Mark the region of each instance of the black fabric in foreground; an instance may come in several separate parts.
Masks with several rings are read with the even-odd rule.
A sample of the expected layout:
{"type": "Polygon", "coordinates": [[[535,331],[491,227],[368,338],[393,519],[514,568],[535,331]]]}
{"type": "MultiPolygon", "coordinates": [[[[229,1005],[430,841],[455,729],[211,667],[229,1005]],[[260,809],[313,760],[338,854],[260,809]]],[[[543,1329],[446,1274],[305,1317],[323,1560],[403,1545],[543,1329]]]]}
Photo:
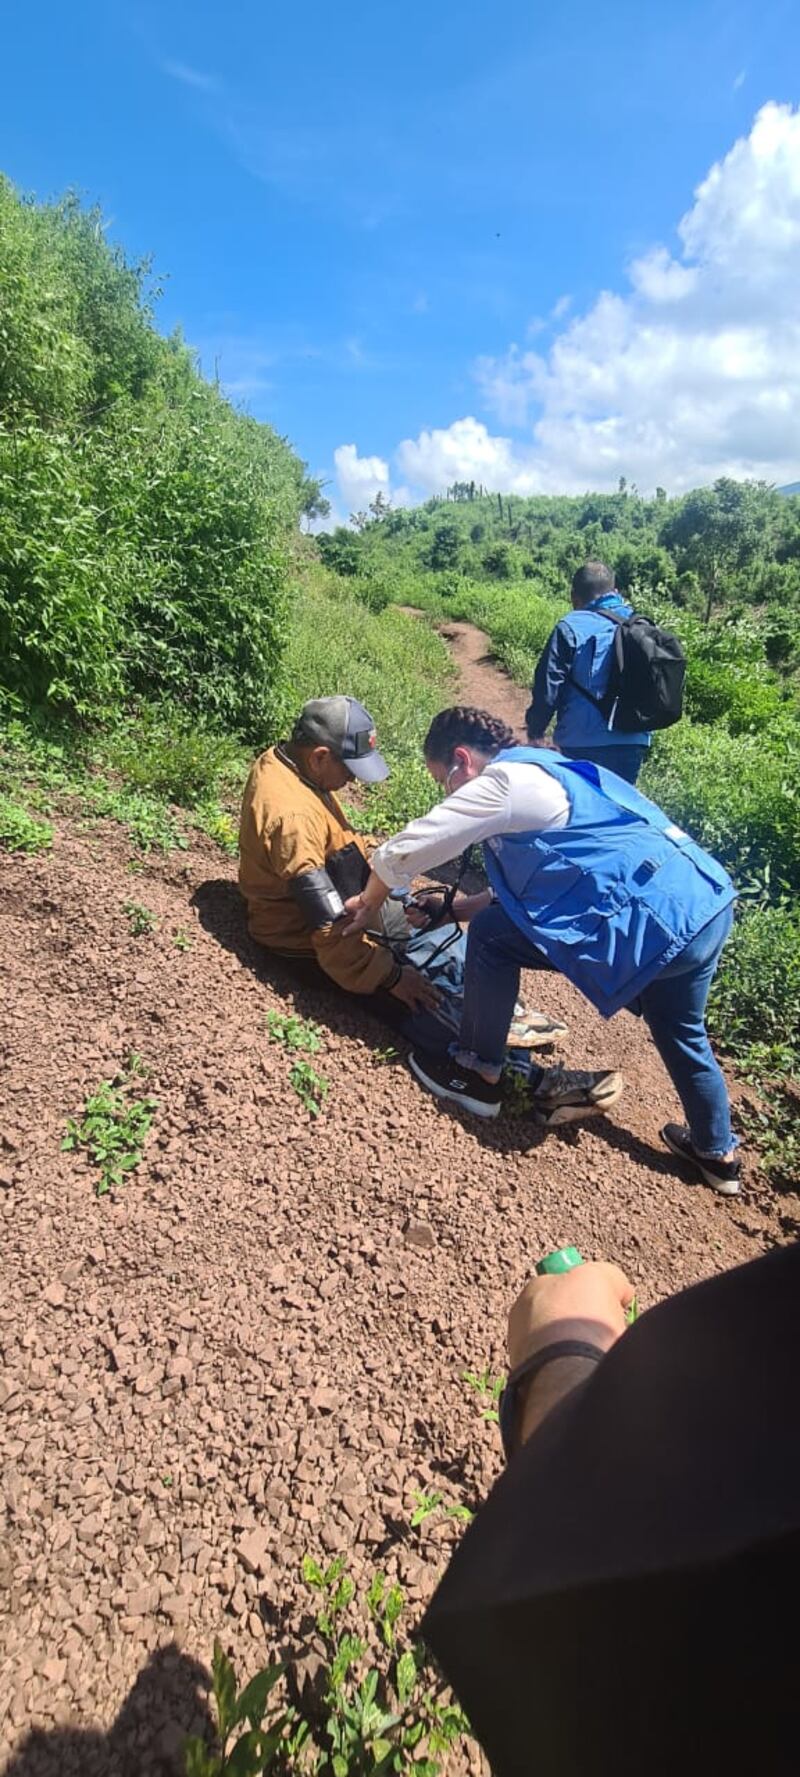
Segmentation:
{"type": "Polygon", "coordinates": [[[641,1317],[582,1387],[555,1409],[506,1470],[452,1560],[422,1627],[500,1777],[625,1777],[628,1772],[767,1777],[800,1769],[798,1618],[800,1571],[800,1248],[792,1246],[686,1292],[641,1317]]]}

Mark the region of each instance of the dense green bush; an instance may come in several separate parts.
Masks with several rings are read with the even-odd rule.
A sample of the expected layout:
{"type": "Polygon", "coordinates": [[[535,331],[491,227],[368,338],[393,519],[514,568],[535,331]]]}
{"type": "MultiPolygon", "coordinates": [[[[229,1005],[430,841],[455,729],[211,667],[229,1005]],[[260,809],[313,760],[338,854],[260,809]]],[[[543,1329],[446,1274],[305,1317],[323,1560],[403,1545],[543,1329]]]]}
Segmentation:
{"type": "Polygon", "coordinates": [[[684,722],[658,737],[642,777],[642,789],[729,867],[741,887],[756,881],[777,891],[782,887],[797,893],[800,888],[800,758],[797,749],[771,748],[760,735],[731,735],[724,729],[684,722]]]}
{"type": "Polygon", "coordinates": [[[278,692],[286,626],[287,538],[302,504],[303,465],[270,429],[233,410],[217,389],[204,382],[180,339],[163,340],[153,328],[146,271],[109,246],[100,218],[72,201],[41,207],[22,201],[0,178],[0,686],[20,713],[42,704],[87,718],[107,715],[132,696],[158,697],[253,738],[267,725],[278,692]]]}
{"type": "Polygon", "coordinates": [[[723,664],[694,659],[690,655],[687,674],[686,701],[687,712],[696,721],[707,723],[726,721],[731,734],[768,732],[787,710],[786,700],[780,688],[773,679],[742,669],[733,669],[723,664]]]}
{"type": "Polygon", "coordinates": [[[759,1073],[800,1072],[800,914],[788,907],[757,905],[740,909],[709,1001],[709,1027],[722,1049],[759,1073]]]}
{"type": "Polygon", "coordinates": [[[120,776],[133,790],[190,808],[195,808],[218,795],[221,788],[242,778],[247,755],[226,736],[203,725],[194,724],[168,707],[153,710],[145,706],[135,716],[118,724],[105,736],[102,747],[102,763],[120,776]]]}

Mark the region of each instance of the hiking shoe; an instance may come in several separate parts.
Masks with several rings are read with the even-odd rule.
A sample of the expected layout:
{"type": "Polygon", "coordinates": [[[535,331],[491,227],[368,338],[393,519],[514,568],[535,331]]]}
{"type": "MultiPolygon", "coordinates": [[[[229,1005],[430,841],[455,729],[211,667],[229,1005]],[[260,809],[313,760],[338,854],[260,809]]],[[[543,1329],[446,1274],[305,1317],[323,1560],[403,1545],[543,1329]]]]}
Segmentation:
{"type": "Polygon", "coordinates": [[[671,1151],[691,1165],[713,1189],[725,1196],[732,1196],[739,1193],[741,1184],[741,1164],[738,1158],[730,1161],[698,1154],[691,1141],[690,1132],[686,1126],[670,1123],[661,1130],[662,1139],[671,1151]]]}
{"type": "Polygon", "coordinates": [[[563,1020],[538,1011],[527,1012],[523,1007],[517,1007],[506,1041],[507,1047],[533,1049],[547,1045],[566,1034],[569,1028],[563,1020]]]}
{"type": "Polygon", "coordinates": [[[542,1125],[550,1128],[586,1119],[595,1115],[604,1114],[614,1106],[621,1096],[624,1082],[621,1074],[615,1071],[597,1071],[573,1070],[558,1065],[544,1071],[541,1081],[531,1092],[530,1099],[531,1108],[542,1125]]]}
{"type": "Polygon", "coordinates": [[[463,1108],[480,1117],[491,1118],[498,1116],[501,1100],[501,1084],[487,1082],[477,1072],[463,1068],[451,1058],[414,1051],[410,1054],[409,1065],[417,1080],[436,1097],[460,1104],[463,1108]]]}

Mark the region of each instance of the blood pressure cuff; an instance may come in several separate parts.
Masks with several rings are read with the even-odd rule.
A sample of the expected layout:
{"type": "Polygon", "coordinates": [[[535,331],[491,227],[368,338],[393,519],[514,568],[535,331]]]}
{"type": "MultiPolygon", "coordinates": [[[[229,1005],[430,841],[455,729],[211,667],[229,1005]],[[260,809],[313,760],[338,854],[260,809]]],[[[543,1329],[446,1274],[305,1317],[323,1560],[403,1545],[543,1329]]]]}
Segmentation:
{"type": "Polygon", "coordinates": [[[338,891],[343,901],[358,895],[365,888],[370,873],[368,864],[357,844],[353,841],[333,853],[326,860],[326,870],[334,886],[338,891]]]}
{"type": "Polygon", "coordinates": [[[306,871],[292,878],[289,884],[290,891],[308,928],[315,931],[335,922],[344,914],[344,901],[362,891],[369,873],[368,866],[357,845],[352,842],[330,856],[325,867],[306,871]]]}

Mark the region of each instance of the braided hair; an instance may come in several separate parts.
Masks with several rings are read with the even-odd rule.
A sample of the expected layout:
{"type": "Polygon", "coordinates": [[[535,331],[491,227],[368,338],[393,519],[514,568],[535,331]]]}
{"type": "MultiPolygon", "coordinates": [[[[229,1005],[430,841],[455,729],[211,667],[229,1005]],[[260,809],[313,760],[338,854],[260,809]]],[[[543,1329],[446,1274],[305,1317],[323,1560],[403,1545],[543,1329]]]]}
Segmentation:
{"type": "Polygon", "coordinates": [[[424,743],[425,759],[450,764],[455,747],[464,746],[492,757],[498,752],[515,744],[514,733],[506,724],[486,711],[470,706],[455,706],[440,712],[432,721],[424,743]]]}

